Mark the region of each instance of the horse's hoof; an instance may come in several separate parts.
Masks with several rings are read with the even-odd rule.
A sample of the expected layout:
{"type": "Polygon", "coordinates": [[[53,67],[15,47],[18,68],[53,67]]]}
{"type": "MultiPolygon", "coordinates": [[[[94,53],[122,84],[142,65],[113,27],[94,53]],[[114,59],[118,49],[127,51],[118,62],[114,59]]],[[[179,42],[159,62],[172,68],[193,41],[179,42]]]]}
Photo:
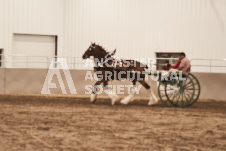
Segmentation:
{"type": "Polygon", "coordinates": [[[157,104],[158,102],[149,101],[148,104],[150,106],[157,104]]]}
{"type": "Polygon", "coordinates": [[[109,94],[109,96],[111,99],[111,104],[114,105],[118,100],[119,102],[119,97],[115,94],[109,94]]]}
{"type": "Polygon", "coordinates": [[[114,104],[119,101],[119,97],[116,98],[112,100],[112,105],[116,105],[114,104]]]}
{"type": "Polygon", "coordinates": [[[96,102],[96,99],[92,101],[89,103],[94,104],[96,102]]]}
{"type": "Polygon", "coordinates": [[[126,105],[130,102],[128,100],[124,99],[119,102],[122,104],[126,105]]]}
{"type": "Polygon", "coordinates": [[[91,96],[90,101],[91,103],[95,103],[97,94],[92,93],[91,96]]]}
{"type": "Polygon", "coordinates": [[[116,101],[113,101],[112,99],[112,104],[111,102],[112,106],[114,105],[116,101]]]}
{"type": "Polygon", "coordinates": [[[134,98],[130,95],[128,96],[122,100],[121,101],[120,103],[126,105],[130,102],[132,102],[130,101],[134,98]]]}
{"type": "Polygon", "coordinates": [[[151,104],[149,101],[148,106],[151,106],[155,104],[151,102],[151,104]]]}

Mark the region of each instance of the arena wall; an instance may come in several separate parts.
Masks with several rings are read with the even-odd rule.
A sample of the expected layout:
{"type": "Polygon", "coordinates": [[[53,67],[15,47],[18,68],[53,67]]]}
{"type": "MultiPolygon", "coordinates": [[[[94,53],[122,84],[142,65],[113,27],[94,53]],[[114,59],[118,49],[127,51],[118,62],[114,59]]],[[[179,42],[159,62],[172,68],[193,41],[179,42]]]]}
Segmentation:
{"type": "MultiPolygon", "coordinates": [[[[226,41],[226,19],[224,16],[226,12],[225,6],[226,0],[216,0],[212,1],[202,0],[203,1],[191,0],[186,1],[176,0],[169,1],[161,0],[123,0],[107,0],[109,1],[99,0],[94,1],[92,0],[43,0],[38,1],[24,0],[0,0],[0,49],[4,49],[4,56],[12,55],[13,45],[13,36],[15,33],[20,34],[57,35],[58,37],[58,56],[73,57],[81,57],[90,44],[90,42],[94,42],[102,44],[109,52],[117,48],[116,57],[122,58],[129,57],[133,58],[136,57],[140,58],[155,57],[155,52],[178,52],[185,51],[189,59],[224,59],[226,46],[225,39],[226,41]]],[[[209,72],[209,68],[197,67],[192,69],[197,72],[209,72]]],[[[209,65],[211,63],[203,61],[195,61],[199,64],[209,65]]],[[[222,62],[215,62],[214,65],[222,65],[222,62]]],[[[5,67],[10,67],[8,62],[5,67]]],[[[217,70],[219,73],[222,69],[217,70]]]]}
{"type": "MultiPolygon", "coordinates": [[[[42,89],[47,75],[48,71],[47,69],[24,69],[0,68],[0,93],[3,94],[41,94],[42,89]]],[[[201,86],[201,92],[200,99],[207,99],[226,100],[225,86],[226,80],[226,74],[218,73],[194,73],[200,82],[201,86]]],[[[85,81],[85,76],[87,72],[86,70],[69,70],[74,83],[77,93],[82,95],[85,94],[85,85],[92,85],[96,82],[89,80],[85,81]]],[[[62,94],[62,91],[60,87],[59,82],[55,74],[52,80],[52,83],[55,83],[57,88],[51,88],[50,90],[51,94],[62,94]]],[[[69,95],[70,93],[65,76],[62,70],[60,70],[61,76],[67,92],[69,95]]],[[[108,83],[111,85],[121,85],[130,84],[130,81],[114,81],[108,83]]],[[[155,94],[157,94],[157,87],[156,82],[151,81],[152,87],[155,94]]],[[[148,96],[147,91],[142,87],[140,91],[140,96],[148,96]]],[[[125,91],[127,95],[127,88],[125,91]]]]}
{"type": "Polygon", "coordinates": [[[5,76],[5,68],[0,68],[0,92],[1,94],[5,93],[5,88],[4,90],[5,84],[4,78],[5,76]]]}

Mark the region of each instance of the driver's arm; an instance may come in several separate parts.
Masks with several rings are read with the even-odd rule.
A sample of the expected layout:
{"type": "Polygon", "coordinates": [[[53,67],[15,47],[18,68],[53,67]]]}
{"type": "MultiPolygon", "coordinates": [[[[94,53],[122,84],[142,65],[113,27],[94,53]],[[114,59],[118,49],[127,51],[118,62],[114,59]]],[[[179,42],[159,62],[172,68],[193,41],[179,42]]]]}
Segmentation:
{"type": "Polygon", "coordinates": [[[178,68],[178,70],[182,70],[183,69],[185,65],[185,61],[182,60],[178,68]]]}
{"type": "Polygon", "coordinates": [[[171,65],[170,67],[175,69],[178,68],[181,62],[181,60],[178,60],[176,64],[175,65],[171,65]]]}

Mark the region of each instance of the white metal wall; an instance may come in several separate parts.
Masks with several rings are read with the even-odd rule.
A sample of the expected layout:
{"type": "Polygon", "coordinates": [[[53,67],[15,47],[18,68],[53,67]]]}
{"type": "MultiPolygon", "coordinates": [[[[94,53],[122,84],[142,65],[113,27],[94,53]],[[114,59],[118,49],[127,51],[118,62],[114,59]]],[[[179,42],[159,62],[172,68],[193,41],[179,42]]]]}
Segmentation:
{"type": "Polygon", "coordinates": [[[81,57],[82,53],[87,49],[91,41],[99,43],[109,50],[117,49],[116,57],[155,57],[154,52],[168,51],[173,52],[186,51],[188,58],[213,59],[221,59],[226,58],[226,0],[132,0],[0,0],[0,28],[0,43],[0,47],[4,48],[6,54],[11,54],[12,38],[12,33],[23,33],[44,34],[59,35],[58,45],[59,55],[64,56],[70,56],[81,57]]]}
{"type": "MultiPolygon", "coordinates": [[[[80,57],[87,48],[91,41],[95,41],[101,44],[109,50],[113,50],[116,46],[118,48],[117,55],[119,57],[154,57],[154,51],[163,52],[178,52],[182,51],[186,52],[189,58],[210,59],[221,59],[226,58],[226,0],[172,0],[168,1],[164,0],[94,0],[69,0],[65,1],[64,42],[64,50],[67,55],[80,57]]],[[[209,71],[209,68],[201,67],[203,68],[193,68],[197,71],[209,71]]],[[[205,64],[209,65],[209,61],[196,61],[197,64],[205,64]]],[[[215,65],[219,65],[226,64],[222,62],[216,62],[215,65]]]]}
{"type": "Polygon", "coordinates": [[[9,68],[11,64],[11,67],[16,68],[46,68],[48,67],[46,62],[50,61],[48,60],[50,59],[46,56],[54,56],[55,54],[55,38],[54,36],[40,35],[28,35],[18,34],[14,34],[13,37],[13,43],[12,52],[13,56],[8,56],[7,59],[9,68]]]}
{"type": "Polygon", "coordinates": [[[59,37],[58,48],[62,53],[63,49],[63,18],[64,12],[63,14],[64,0],[0,0],[0,48],[4,48],[5,52],[5,55],[11,55],[13,38],[13,33],[29,34],[58,35],[59,37]]]}
{"type": "Polygon", "coordinates": [[[148,56],[153,57],[155,48],[159,51],[186,51],[191,58],[221,58],[226,55],[226,1],[222,0],[173,0],[169,1],[161,0],[123,0],[125,1],[117,0],[76,0],[78,1],[68,0],[65,3],[65,24],[64,28],[65,34],[64,50],[69,52],[73,56],[81,55],[82,51],[89,45],[90,41],[96,41],[111,49],[118,46],[118,54],[123,57],[128,56],[135,57],[133,56],[146,57],[148,56]]]}

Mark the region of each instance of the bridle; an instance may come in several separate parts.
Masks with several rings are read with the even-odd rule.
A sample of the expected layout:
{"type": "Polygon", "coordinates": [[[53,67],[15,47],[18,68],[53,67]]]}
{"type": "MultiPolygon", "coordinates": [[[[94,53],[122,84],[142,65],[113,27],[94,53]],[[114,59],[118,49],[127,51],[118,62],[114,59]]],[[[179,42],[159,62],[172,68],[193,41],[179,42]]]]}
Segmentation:
{"type": "Polygon", "coordinates": [[[91,51],[95,49],[96,47],[96,45],[94,46],[91,45],[89,48],[89,51],[91,51]]]}
{"type": "Polygon", "coordinates": [[[93,45],[89,46],[88,51],[87,50],[86,55],[90,56],[91,55],[91,51],[92,51],[97,47],[95,46],[91,46],[93,45]]]}

